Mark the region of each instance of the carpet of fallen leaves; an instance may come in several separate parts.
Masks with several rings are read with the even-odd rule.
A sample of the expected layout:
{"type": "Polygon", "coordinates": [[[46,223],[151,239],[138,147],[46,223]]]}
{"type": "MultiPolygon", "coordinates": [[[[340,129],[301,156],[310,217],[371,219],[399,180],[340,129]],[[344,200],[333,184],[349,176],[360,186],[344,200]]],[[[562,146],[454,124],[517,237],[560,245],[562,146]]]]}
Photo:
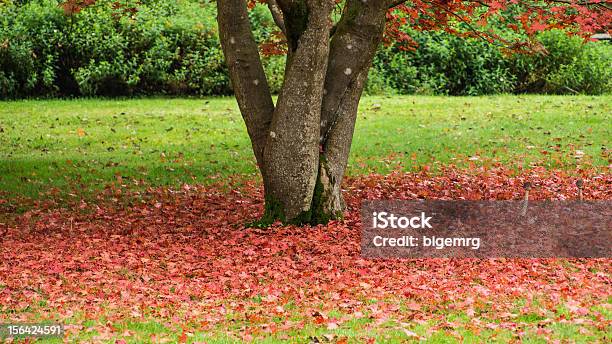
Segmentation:
{"type": "MultiPolygon", "coordinates": [[[[149,198],[130,207],[110,202],[82,202],[73,209],[32,209],[6,225],[0,244],[0,321],[26,321],[40,319],[67,320],[79,314],[79,319],[98,319],[103,315],[109,323],[100,325],[98,339],[110,338],[115,330],[110,324],[114,321],[152,317],[179,325],[191,322],[204,330],[223,324],[229,314],[239,314],[251,325],[242,327],[238,335],[247,338],[254,334],[298,328],[308,322],[335,328],[347,319],[326,316],[330,310],[339,310],[349,317],[371,317],[375,324],[391,318],[404,322],[421,323],[436,317],[440,326],[452,329],[453,324],[443,318],[446,311],[462,311],[474,320],[470,323],[475,329],[499,327],[520,333],[522,327],[516,320],[516,300],[526,300],[519,313],[547,314],[542,322],[559,321],[574,322],[609,329],[610,321],[592,308],[597,305],[609,310],[611,261],[607,259],[486,259],[368,260],[360,257],[360,202],[364,199],[522,199],[524,181],[533,184],[531,199],[577,199],[576,178],[584,179],[584,199],[612,199],[612,174],[585,170],[574,172],[536,170],[515,174],[501,168],[464,171],[449,169],[433,176],[425,172],[372,175],[348,179],[344,185],[348,209],[345,220],[322,226],[299,228],[277,224],[268,229],[244,228],[244,223],[257,219],[263,210],[261,188],[257,182],[247,182],[233,188],[215,186],[185,186],[179,190],[158,189],[148,191],[149,198]],[[550,320],[550,312],[562,305],[571,312],[550,320]],[[289,319],[288,302],[303,318],[297,322],[289,319]],[[288,320],[278,323],[270,319],[285,316],[288,320]]],[[[74,333],[87,330],[81,323],[68,328],[74,333]]]]}

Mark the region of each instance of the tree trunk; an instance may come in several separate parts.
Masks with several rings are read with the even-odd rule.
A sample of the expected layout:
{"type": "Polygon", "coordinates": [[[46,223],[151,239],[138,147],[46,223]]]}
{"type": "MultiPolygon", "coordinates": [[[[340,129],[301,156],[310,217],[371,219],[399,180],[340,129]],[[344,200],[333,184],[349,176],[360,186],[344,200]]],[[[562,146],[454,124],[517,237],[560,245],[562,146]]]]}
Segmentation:
{"type": "Polygon", "coordinates": [[[329,17],[332,8],[330,2],[308,1],[307,6],[309,17],[307,25],[299,37],[298,45],[292,53],[291,60],[286,70],[284,84],[278,99],[270,128],[268,140],[265,147],[263,172],[266,195],[266,218],[279,218],[285,221],[300,223],[310,221],[312,200],[314,195],[319,162],[319,137],[323,86],[329,51],[329,33],[331,29],[329,17]]]}
{"type": "Polygon", "coordinates": [[[386,1],[347,0],[342,18],[332,32],[330,15],[334,2],[329,0],[277,0],[272,4],[276,21],[287,36],[289,51],[283,86],[276,105],[270,105],[272,101],[255,42],[251,33],[244,0],[218,0],[220,35],[236,96],[250,135],[254,150],[263,179],[266,205],[261,224],[266,225],[278,220],[288,223],[302,224],[306,223],[317,224],[340,218],[345,207],[341,192],[341,184],[349,154],[359,101],[366,81],[369,67],[381,38],[385,23],[386,1]]]}
{"type": "Polygon", "coordinates": [[[345,208],[341,193],[341,185],[347,164],[353,137],[359,102],[367,80],[368,72],[377,49],[382,39],[385,23],[387,6],[384,1],[374,1],[366,2],[359,0],[350,0],[346,3],[342,19],[338,24],[330,45],[330,53],[326,80],[324,88],[325,94],[322,105],[322,112],[320,137],[325,165],[320,167],[320,174],[328,175],[319,179],[329,181],[328,193],[323,193],[322,203],[328,205],[322,209],[323,213],[321,217],[337,218],[345,208]]]}

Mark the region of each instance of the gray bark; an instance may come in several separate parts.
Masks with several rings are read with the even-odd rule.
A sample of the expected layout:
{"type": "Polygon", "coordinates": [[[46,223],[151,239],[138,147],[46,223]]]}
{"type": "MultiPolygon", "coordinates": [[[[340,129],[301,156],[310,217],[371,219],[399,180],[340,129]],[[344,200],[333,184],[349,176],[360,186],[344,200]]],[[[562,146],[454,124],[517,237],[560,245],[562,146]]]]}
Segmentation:
{"type": "Polygon", "coordinates": [[[387,6],[384,2],[363,2],[359,0],[349,0],[346,5],[342,19],[339,23],[331,42],[329,62],[324,89],[326,93],[323,101],[320,137],[323,148],[323,154],[325,165],[320,167],[320,180],[329,182],[322,195],[323,212],[333,215],[340,213],[345,208],[341,192],[341,185],[348,159],[351,146],[359,103],[376,50],[381,41],[385,25],[387,6]]]}
{"type": "Polygon", "coordinates": [[[264,70],[261,63],[258,47],[253,35],[247,12],[246,1],[242,0],[218,0],[217,4],[220,39],[237,101],[251,140],[255,156],[259,165],[263,165],[263,152],[274,109],[274,105],[264,70]]]}
{"type": "Polygon", "coordinates": [[[335,2],[331,0],[270,0],[268,4],[277,24],[287,36],[289,50],[284,83],[275,108],[272,102],[269,90],[248,20],[245,0],[218,0],[221,39],[237,99],[253,144],[253,148],[264,180],[266,211],[263,222],[268,223],[277,219],[295,223],[322,223],[341,217],[344,206],[341,193],[341,184],[349,154],[359,102],[376,49],[382,38],[389,1],[375,1],[347,0],[342,18],[332,31],[330,15],[335,2]]]}
{"type": "Polygon", "coordinates": [[[282,32],[286,35],[287,33],[284,21],[284,16],[276,0],[268,0],[267,3],[268,3],[268,7],[276,24],[282,32]]]}
{"type": "Polygon", "coordinates": [[[291,221],[310,211],[317,177],[319,161],[319,125],[327,60],[329,52],[329,39],[331,3],[325,0],[321,1],[307,1],[309,16],[308,25],[299,38],[290,63],[287,68],[283,87],[278,99],[271,126],[270,132],[264,153],[264,175],[268,178],[264,180],[268,202],[275,202],[282,207],[282,216],[291,221]]]}

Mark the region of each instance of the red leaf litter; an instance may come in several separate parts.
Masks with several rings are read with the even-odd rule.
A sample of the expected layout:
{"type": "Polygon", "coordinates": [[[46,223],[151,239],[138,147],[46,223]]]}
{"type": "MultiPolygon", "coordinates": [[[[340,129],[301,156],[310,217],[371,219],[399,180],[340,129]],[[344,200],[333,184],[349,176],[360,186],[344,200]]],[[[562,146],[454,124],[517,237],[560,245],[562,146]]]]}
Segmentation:
{"type": "Polygon", "coordinates": [[[237,312],[253,323],[288,314],[284,306],[291,301],[308,322],[335,329],[342,319],[328,319],[325,312],[337,308],[355,317],[392,318],[404,321],[444,320],[443,311],[463,311],[470,317],[484,314],[503,322],[485,324],[513,329],[510,313],[518,300],[528,300],[525,307],[553,309],[564,304],[573,317],[594,316],[602,327],[610,323],[590,307],[600,305],[609,309],[611,261],[607,259],[442,259],[368,260],[360,256],[360,202],[365,199],[522,199],[526,180],[532,184],[531,199],[576,199],[578,194],[575,184],[578,177],[584,181],[584,199],[612,199],[612,176],[608,173],[534,170],[518,174],[502,169],[462,171],[449,168],[440,174],[396,172],[385,176],[375,175],[347,179],[344,189],[348,207],[345,219],[322,226],[300,228],[277,224],[268,229],[244,228],[244,224],[259,218],[263,209],[261,188],[258,182],[248,182],[234,188],[215,186],[187,186],[178,191],[165,189],[150,191],[150,199],[133,206],[110,204],[82,204],[80,209],[31,210],[8,225],[0,244],[0,321],[29,321],[35,317],[62,320],[81,314],[84,319],[97,319],[103,315],[109,321],[150,316],[178,323],[194,322],[206,328],[222,323],[229,312],[237,312]]]}

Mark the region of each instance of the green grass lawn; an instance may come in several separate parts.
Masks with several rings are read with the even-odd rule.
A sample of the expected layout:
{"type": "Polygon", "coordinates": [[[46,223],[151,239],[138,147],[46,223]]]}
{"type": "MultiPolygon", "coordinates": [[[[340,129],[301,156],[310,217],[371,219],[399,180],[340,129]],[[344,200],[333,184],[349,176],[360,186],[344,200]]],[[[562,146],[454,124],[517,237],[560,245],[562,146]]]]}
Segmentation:
{"type": "MultiPolygon", "coordinates": [[[[0,102],[0,196],[11,199],[17,197],[43,198],[51,192],[79,196],[97,191],[112,183],[177,186],[183,183],[206,183],[230,175],[256,177],[256,168],[245,128],[233,98],[187,99],[157,99],[124,100],[65,100],[0,102]]],[[[589,97],[585,96],[517,96],[461,97],[396,96],[392,97],[365,97],[361,105],[348,174],[386,172],[397,168],[410,169],[431,168],[446,164],[461,166],[501,163],[511,166],[528,166],[541,165],[551,168],[573,168],[577,165],[607,166],[610,162],[611,112],[612,96],[589,97]]]]}

